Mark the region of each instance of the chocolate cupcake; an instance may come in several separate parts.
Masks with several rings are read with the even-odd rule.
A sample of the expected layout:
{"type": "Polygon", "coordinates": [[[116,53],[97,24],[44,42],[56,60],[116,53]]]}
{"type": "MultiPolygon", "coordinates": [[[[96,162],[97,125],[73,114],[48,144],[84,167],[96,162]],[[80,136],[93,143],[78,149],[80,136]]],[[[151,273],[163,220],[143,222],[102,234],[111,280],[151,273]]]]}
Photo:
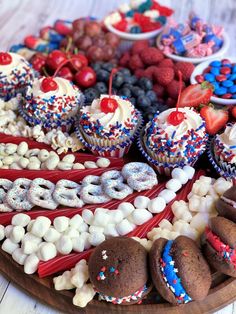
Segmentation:
{"type": "Polygon", "coordinates": [[[141,244],[130,238],[118,237],[116,238],[108,239],[95,248],[95,249],[89,260],[88,266],[89,268],[89,277],[97,292],[100,300],[104,300],[115,304],[128,305],[136,303],[141,303],[142,298],[150,291],[147,286],[148,274],[148,259],[147,252],[141,244]]]}
{"type": "Polygon", "coordinates": [[[209,267],[196,244],[192,239],[184,236],[180,236],[174,240],[167,240],[163,238],[158,239],[154,242],[150,252],[150,271],[153,282],[157,290],[161,295],[165,299],[169,302],[176,305],[180,304],[187,303],[193,300],[202,300],[207,296],[211,283],[211,276],[209,267]]]}
{"type": "Polygon", "coordinates": [[[213,217],[210,222],[210,226],[206,228],[203,241],[203,251],[206,258],[209,264],[217,270],[229,276],[236,277],[236,254],[235,250],[236,246],[236,224],[233,222],[223,217],[213,217]]]}
{"type": "Polygon", "coordinates": [[[224,193],[216,203],[216,208],[220,216],[222,216],[229,219],[236,223],[236,186],[234,185],[224,193]]]}

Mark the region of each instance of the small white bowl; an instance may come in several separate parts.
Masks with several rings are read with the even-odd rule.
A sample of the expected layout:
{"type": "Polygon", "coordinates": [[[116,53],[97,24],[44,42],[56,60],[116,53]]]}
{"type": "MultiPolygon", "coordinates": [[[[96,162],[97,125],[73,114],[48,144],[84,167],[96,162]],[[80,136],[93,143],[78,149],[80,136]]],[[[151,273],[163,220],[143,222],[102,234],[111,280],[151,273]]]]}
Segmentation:
{"type": "Polygon", "coordinates": [[[165,24],[160,28],[156,30],[149,32],[135,34],[131,33],[124,32],[120,31],[115,28],[105,19],[104,22],[105,25],[109,31],[115,34],[121,38],[127,40],[134,41],[141,40],[150,39],[155,37],[162,32],[165,25],[165,24]]]}
{"type": "MultiPolygon", "coordinates": [[[[228,51],[230,44],[230,39],[228,35],[224,32],[222,36],[223,38],[223,44],[221,48],[215,53],[209,56],[196,58],[193,58],[181,56],[174,54],[169,54],[165,53],[165,55],[169,58],[174,59],[172,60],[178,61],[189,62],[194,64],[198,64],[205,61],[214,59],[219,58],[220,58],[228,51]]],[[[160,42],[161,38],[161,33],[160,35],[157,39],[157,46],[160,50],[161,44],[160,42]]]]}
{"type": "MultiPolygon", "coordinates": [[[[201,75],[203,72],[205,68],[207,68],[210,63],[215,60],[208,60],[208,61],[200,63],[200,64],[196,66],[190,78],[190,80],[191,84],[195,84],[198,83],[195,78],[197,74],[198,75],[201,75]]],[[[210,99],[212,103],[214,103],[222,105],[235,105],[236,103],[236,99],[225,99],[213,96],[210,99]]],[[[236,62],[236,58],[234,57],[227,57],[227,56],[223,59],[228,59],[232,62],[236,62]]],[[[217,58],[219,60],[223,58],[218,58],[217,58]]]]}

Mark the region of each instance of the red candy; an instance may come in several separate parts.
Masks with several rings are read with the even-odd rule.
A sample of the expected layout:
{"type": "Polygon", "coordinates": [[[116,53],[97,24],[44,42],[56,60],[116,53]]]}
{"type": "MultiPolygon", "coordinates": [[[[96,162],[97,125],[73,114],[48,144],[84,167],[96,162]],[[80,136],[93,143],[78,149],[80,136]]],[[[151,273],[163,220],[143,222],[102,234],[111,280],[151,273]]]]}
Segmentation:
{"type": "Polygon", "coordinates": [[[225,75],[218,75],[217,77],[216,75],[216,80],[220,82],[222,82],[226,80],[227,79],[225,75]]]}
{"type": "Polygon", "coordinates": [[[209,73],[211,69],[211,67],[209,65],[208,67],[204,69],[203,74],[209,73]]]}
{"type": "Polygon", "coordinates": [[[222,59],[221,62],[223,64],[231,64],[231,61],[228,59],[222,59]]]}
{"type": "Polygon", "coordinates": [[[231,73],[231,69],[228,67],[223,67],[220,69],[220,73],[226,75],[226,74],[230,74],[231,73]]]}
{"type": "Polygon", "coordinates": [[[12,58],[10,54],[5,52],[0,52],[0,65],[7,65],[11,63],[12,62],[12,58]]]}
{"type": "Polygon", "coordinates": [[[57,90],[58,86],[58,85],[55,80],[51,77],[47,77],[43,79],[41,85],[41,90],[45,93],[52,91],[53,91],[57,90]]]}
{"type": "Polygon", "coordinates": [[[227,93],[223,95],[222,98],[227,99],[231,99],[232,95],[231,93],[227,93]]]}
{"type": "Polygon", "coordinates": [[[121,21],[113,25],[114,27],[120,31],[121,31],[125,32],[128,25],[128,22],[124,19],[121,20],[121,21]]]}
{"type": "Polygon", "coordinates": [[[202,83],[204,80],[204,79],[203,75],[196,75],[196,77],[195,78],[198,83],[202,83]]]}

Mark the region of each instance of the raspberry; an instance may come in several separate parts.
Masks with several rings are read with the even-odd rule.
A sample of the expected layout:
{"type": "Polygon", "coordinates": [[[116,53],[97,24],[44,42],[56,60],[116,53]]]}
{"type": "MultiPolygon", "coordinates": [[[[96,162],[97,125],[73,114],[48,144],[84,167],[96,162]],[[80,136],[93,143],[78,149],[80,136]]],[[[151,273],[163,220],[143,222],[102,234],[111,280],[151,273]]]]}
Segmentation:
{"type": "Polygon", "coordinates": [[[157,82],[158,83],[162,86],[167,86],[174,78],[174,69],[172,68],[166,67],[162,67],[164,68],[158,68],[158,72],[157,70],[154,74],[154,76],[157,82]]]}
{"type": "Polygon", "coordinates": [[[162,85],[156,84],[154,86],[153,84],[153,89],[159,99],[163,97],[164,95],[164,90],[165,92],[164,87],[160,86],[162,85]]]}
{"type": "MultiPolygon", "coordinates": [[[[168,91],[169,97],[170,97],[174,99],[177,99],[178,98],[179,88],[179,81],[175,80],[172,81],[172,82],[168,84],[167,89],[167,93],[168,91]]],[[[182,86],[182,91],[185,87],[185,84],[183,81],[182,86]]]]}
{"type": "Polygon", "coordinates": [[[130,58],[130,54],[129,52],[125,52],[119,61],[119,64],[124,67],[127,67],[129,63],[130,58]]]}
{"type": "Polygon", "coordinates": [[[137,69],[134,73],[134,75],[138,78],[140,78],[144,76],[144,72],[146,72],[142,69],[137,69]]]}
{"type": "Polygon", "coordinates": [[[132,46],[131,50],[131,54],[139,54],[145,49],[149,47],[149,41],[147,40],[138,40],[140,41],[136,41],[132,46]]]}
{"type": "Polygon", "coordinates": [[[168,58],[164,59],[158,64],[159,69],[161,67],[169,67],[173,68],[174,66],[174,64],[172,60],[170,59],[166,59],[168,58]]]}
{"type": "Polygon", "coordinates": [[[181,72],[183,76],[183,80],[186,82],[188,82],[190,79],[192,73],[194,69],[195,68],[193,64],[188,62],[177,62],[174,67],[176,76],[178,79],[178,71],[180,71],[181,72]]]}
{"type": "Polygon", "coordinates": [[[154,65],[158,63],[165,58],[162,52],[158,49],[154,47],[148,47],[148,48],[143,50],[140,54],[142,61],[147,65],[154,65]]]}
{"type": "Polygon", "coordinates": [[[170,97],[166,100],[166,105],[167,103],[168,107],[172,107],[170,108],[175,107],[176,107],[176,99],[174,99],[170,97]]]}
{"type": "Polygon", "coordinates": [[[131,70],[133,70],[140,69],[144,67],[144,65],[141,59],[138,54],[131,56],[129,63],[129,66],[131,70]]]}

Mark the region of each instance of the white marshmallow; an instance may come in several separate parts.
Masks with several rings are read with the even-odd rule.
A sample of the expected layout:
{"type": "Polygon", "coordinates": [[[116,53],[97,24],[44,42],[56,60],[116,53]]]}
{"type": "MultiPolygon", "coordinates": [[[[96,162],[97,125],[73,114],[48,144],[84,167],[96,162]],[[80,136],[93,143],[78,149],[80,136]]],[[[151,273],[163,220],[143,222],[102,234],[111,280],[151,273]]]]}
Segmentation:
{"type": "Polygon", "coordinates": [[[11,233],[12,230],[14,226],[13,225],[9,225],[5,227],[5,237],[8,238],[10,237],[11,233]]]}
{"type": "Polygon", "coordinates": [[[61,233],[65,231],[68,228],[70,220],[68,217],[64,216],[59,216],[54,219],[53,224],[56,230],[61,233]]]}
{"type": "Polygon", "coordinates": [[[141,225],[150,220],[153,216],[148,210],[144,209],[136,209],[132,212],[132,216],[134,223],[134,224],[139,225],[141,225]]]}
{"type": "Polygon", "coordinates": [[[169,240],[174,240],[181,234],[178,232],[174,231],[170,231],[169,236],[169,240]]]}
{"type": "Polygon", "coordinates": [[[89,249],[91,246],[90,241],[89,243],[89,238],[90,234],[88,232],[84,232],[82,233],[81,233],[80,237],[84,242],[84,246],[85,250],[89,249]]]}
{"type": "Polygon", "coordinates": [[[117,224],[116,228],[118,233],[120,234],[118,235],[122,235],[122,236],[127,234],[132,231],[137,227],[126,219],[124,219],[118,224],[117,224]]]}
{"type": "Polygon", "coordinates": [[[85,239],[83,237],[79,236],[80,237],[76,237],[72,238],[72,241],[73,251],[78,252],[83,252],[85,249],[85,239]]]}
{"type": "Polygon", "coordinates": [[[91,245],[94,246],[98,246],[100,244],[104,241],[105,241],[105,235],[103,233],[97,232],[93,232],[95,233],[91,233],[89,236],[89,239],[88,239],[91,245]]]}
{"type": "Polygon", "coordinates": [[[84,164],[85,168],[89,169],[93,169],[98,168],[97,164],[93,161],[85,161],[84,164]]]}
{"type": "Polygon", "coordinates": [[[92,284],[89,283],[84,285],[80,288],[77,288],[76,291],[75,295],[73,298],[73,303],[75,306],[84,307],[93,299],[96,293],[94,289],[92,284]]]}
{"type": "Polygon", "coordinates": [[[92,211],[88,209],[84,209],[82,212],[82,217],[85,223],[91,225],[93,221],[94,216],[92,211]]]}
{"type": "Polygon", "coordinates": [[[175,221],[173,225],[173,231],[181,233],[181,232],[186,224],[188,225],[188,223],[182,220],[177,220],[179,221],[175,221]]]}
{"type": "Polygon", "coordinates": [[[70,227],[64,231],[63,234],[64,235],[69,236],[71,239],[75,237],[78,237],[80,234],[78,230],[72,227],[70,227]]]}
{"type": "Polygon", "coordinates": [[[110,164],[110,160],[106,158],[102,158],[104,157],[100,158],[96,161],[97,166],[101,168],[105,168],[109,167],[110,164]]]}
{"type": "Polygon", "coordinates": [[[167,181],[166,186],[166,188],[173,191],[174,192],[176,192],[181,189],[182,185],[180,181],[177,179],[169,179],[171,180],[167,181]]]}
{"type": "Polygon", "coordinates": [[[134,212],[135,208],[131,203],[128,202],[124,202],[120,204],[119,205],[117,209],[122,211],[124,216],[125,217],[129,216],[132,212],[133,210],[134,212]]]}
{"type": "Polygon", "coordinates": [[[206,226],[208,225],[210,217],[209,214],[205,213],[197,213],[192,219],[190,223],[190,226],[195,229],[201,234],[204,232],[206,226]]]}
{"type": "Polygon", "coordinates": [[[113,224],[109,223],[106,227],[105,225],[104,234],[107,237],[115,237],[119,236],[119,233],[117,232],[115,224],[113,224]]]}
{"type": "Polygon", "coordinates": [[[21,226],[14,226],[10,234],[10,239],[15,243],[20,243],[23,238],[25,234],[25,229],[21,226]]]}
{"type": "Polygon", "coordinates": [[[56,257],[57,253],[57,251],[56,246],[52,243],[45,243],[45,242],[40,246],[39,253],[42,261],[47,261],[55,257],[56,257]]]}
{"type": "Polygon", "coordinates": [[[164,198],[165,201],[167,205],[169,203],[176,197],[176,193],[174,191],[167,189],[162,190],[159,194],[158,197],[160,197],[164,198]]]}
{"type": "Polygon", "coordinates": [[[18,247],[19,249],[19,244],[15,243],[8,238],[7,239],[6,238],[2,244],[2,250],[8,253],[8,254],[12,254],[18,247]]]}
{"type": "Polygon", "coordinates": [[[165,208],[166,206],[166,202],[164,198],[159,196],[151,200],[148,204],[148,210],[152,213],[158,213],[162,212],[165,208]]]}
{"type": "Polygon", "coordinates": [[[183,167],[183,171],[185,172],[188,177],[188,178],[190,181],[193,177],[195,173],[195,169],[192,167],[187,165],[183,167]]]}
{"type": "Polygon", "coordinates": [[[180,168],[175,168],[174,170],[173,168],[171,175],[173,179],[176,179],[180,181],[182,185],[186,184],[188,180],[188,176],[185,172],[185,171],[180,168]]]}
{"type": "Polygon", "coordinates": [[[24,240],[24,242],[23,242],[21,247],[23,251],[23,253],[28,255],[34,253],[38,250],[39,244],[38,244],[35,242],[28,240],[24,240]]]}
{"type": "Polygon", "coordinates": [[[149,231],[147,235],[148,239],[153,240],[154,236],[158,234],[162,235],[161,234],[162,232],[162,228],[158,227],[157,228],[153,228],[150,232],[149,231]]]}
{"type": "Polygon", "coordinates": [[[31,219],[26,228],[27,232],[31,232],[32,227],[35,221],[35,219],[31,219]]]}
{"type": "Polygon", "coordinates": [[[0,241],[2,241],[5,237],[5,229],[3,225],[0,225],[0,241]]]}
{"type": "Polygon", "coordinates": [[[173,226],[172,225],[170,221],[166,219],[162,219],[160,223],[159,222],[159,227],[163,229],[166,229],[171,231],[173,226]]]}
{"type": "Polygon", "coordinates": [[[59,253],[64,254],[62,255],[66,255],[69,254],[72,250],[73,246],[72,244],[72,240],[67,236],[63,235],[64,236],[61,236],[59,240],[56,243],[56,247],[59,253]]]}
{"type": "Polygon", "coordinates": [[[82,217],[80,216],[82,215],[77,214],[75,215],[70,219],[69,224],[70,226],[74,228],[78,228],[78,226],[82,224],[84,221],[82,217]]]}
{"type": "Polygon", "coordinates": [[[104,232],[104,228],[99,226],[95,226],[93,225],[89,227],[89,233],[103,233],[104,232]]]}
{"type": "Polygon", "coordinates": [[[121,210],[117,209],[118,210],[109,210],[108,214],[110,218],[109,224],[110,223],[116,224],[121,222],[124,218],[124,214],[121,210]]]}
{"type": "Polygon", "coordinates": [[[75,288],[75,287],[71,282],[71,271],[67,270],[61,275],[57,277],[54,277],[53,280],[55,290],[59,291],[62,290],[69,290],[75,288]]]}
{"type": "Polygon", "coordinates": [[[81,261],[76,264],[75,268],[72,269],[71,274],[72,272],[71,281],[72,283],[75,287],[80,288],[88,281],[89,277],[88,266],[86,260],[82,259],[81,261]]]}
{"type": "Polygon", "coordinates": [[[34,235],[30,232],[27,232],[24,236],[22,240],[22,244],[23,243],[26,241],[35,242],[33,243],[40,244],[42,242],[42,238],[38,237],[34,235]]]}
{"type": "Polygon", "coordinates": [[[12,225],[26,227],[29,223],[31,219],[29,215],[22,213],[21,213],[14,215],[12,218],[11,223],[12,225]]]}
{"type": "Polygon", "coordinates": [[[137,196],[134,201],[134,205],[136,208],[140,208],[147,209],[148,207],[148,203],[150,202],[150,198],[145,196],[137,196]]]}
{"type": "Polygon", "coordinates": [[[51,224],[51,222],[49,218],[42,216],[40,216],[36,218],[35,221],[32,226],[31,233],[38,237],[43,237],[49,228],[51,224]]]}
{"type": "Polygon", "coordinates": [[[80,233],[87,232],[89,228],[87,224],[86,223],[82,223],[82,225],[81,223],[77,229],[80,233]]]}
{"type": "Polygon", "coordinates": [[[232,187],[232,182],[228,181],[221,177],[219,178],[214,182],[213,186],[215,190],[220,196],[224,194],[225,191],[232,187]]]}
{"type": "Polygon", "coordinates": [[[24,254],[23,250],[21,249],[23,248],[17,248],[12,254],[13,261],[14,260],[20,265],[24,265],[26,259],[28,255],[24,254]]]}
{"type": "Polygon", "coordinates": [[[102,213],[108,213],[109,211],[109,209],[101,207],[97,207],[94,212],[94,215],[99,212],[102,213]]]}
{"type": "Polygon", "coordinates": [[[51,225],[45,234],[44,237],[43,237],[46,242],[50,242],[53,243],[55,242],[60,238],[61,234],[52,226],[51,225]]]}
{"type": "Polygon", "coordinates": [[[194,240],[198,240],[197,239],[199,235],[196,229],[192,228],[189,224],[185,224],[187,225],[184,225],[181,231],[181,235],[187,236],[188,237],[194,240]]]}
{"type": "Polygon", "coordinates": [[[92,224],[95,226],[99,226],[103,227],[107,225],[108,224],[110,220],[110,216],[106,213],[102,212],[98,211],[100,212],[96,212],[94,216],[94,219],[92,224]]]}
{"type": "Polygon", "coordinates": [[[32,253],[34,254],[29,255],[25,260],[24,267],[24,272],[27,274],[32,274],[36,272],[38,268],[39,260],[39,259],[36,254],[32,253]]]}

